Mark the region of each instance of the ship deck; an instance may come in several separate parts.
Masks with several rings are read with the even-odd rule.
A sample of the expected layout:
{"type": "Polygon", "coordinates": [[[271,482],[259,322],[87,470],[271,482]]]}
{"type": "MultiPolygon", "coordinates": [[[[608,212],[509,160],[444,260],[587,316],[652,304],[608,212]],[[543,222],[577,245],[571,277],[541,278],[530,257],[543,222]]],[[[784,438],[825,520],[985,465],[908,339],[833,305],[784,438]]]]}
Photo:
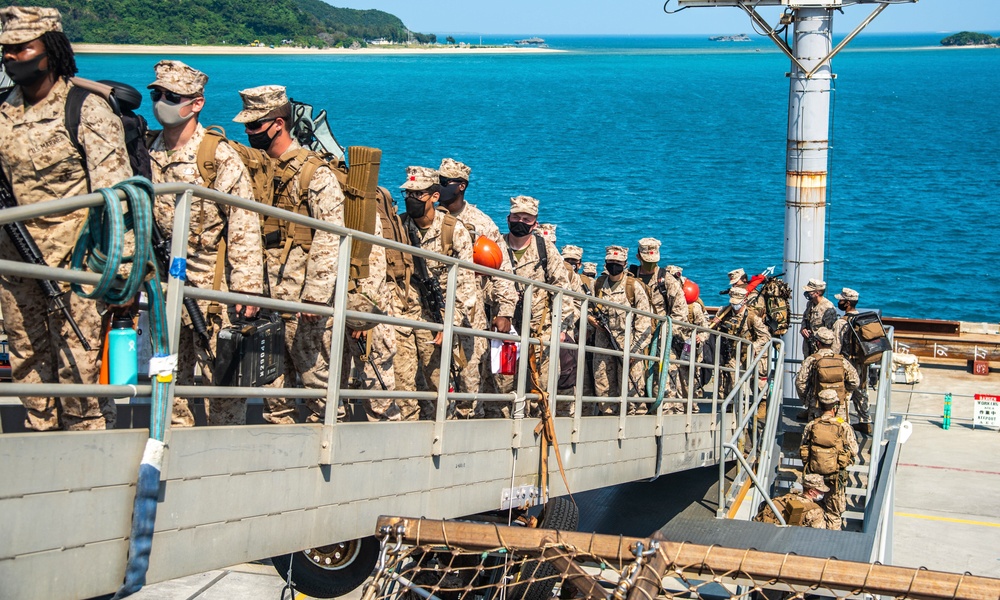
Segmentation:
{"type": "MultiPolygon", "coordinates": [[[[894,383],[892,413],[903,414],[912,425],[912,434],[901,448],[895,487],[892,562],[896,565],[1000,577],[1000,507],[995,500],[1000,496],[1000,436],[996,430],[973,427],[973,399],[968,397],[978,393],[1000,393],[1000,372],[978,377],[960,368],[922,365],[923,380],[918,384],[894,383]],[[952,422],[949,430],[942,429],[943,393],[953,393],[952,422]]],[[[648,535],[699,504],[713,502],[716,471],[712,468],[671,473],[652,482],[631,483],[581,494],[580,503],[615,507],[581,514],[581,530],[621,533],[627,535],[648,535]],[[655,497],[663,508],[655,515],[649,508],[648,497],[655,497]],[[624,520],[615,515],[636,514],[639,518],[624,520]]],[[[272,599],[278,596],[284,583],[266,563],[247,563],[152,585],[133,596],[138,600],[159,600],[272,599]]],[[[360,598],[360,588],[345,597],[353,600],[360,598]]],[[[295,599],[308,598],[297,593],[295,599]]]]}

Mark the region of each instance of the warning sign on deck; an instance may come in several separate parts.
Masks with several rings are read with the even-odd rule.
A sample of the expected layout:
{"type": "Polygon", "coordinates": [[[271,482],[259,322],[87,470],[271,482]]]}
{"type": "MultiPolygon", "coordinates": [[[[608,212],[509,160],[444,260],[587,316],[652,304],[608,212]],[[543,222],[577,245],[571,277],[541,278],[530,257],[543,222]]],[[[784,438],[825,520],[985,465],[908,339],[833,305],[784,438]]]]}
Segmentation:
{"type": "Polygon", "coordinates": [[[976,394],[974,400],[974,418],[973,425],[994,428],[1000,428],[1000,396],[983,394],[976,394]]]}

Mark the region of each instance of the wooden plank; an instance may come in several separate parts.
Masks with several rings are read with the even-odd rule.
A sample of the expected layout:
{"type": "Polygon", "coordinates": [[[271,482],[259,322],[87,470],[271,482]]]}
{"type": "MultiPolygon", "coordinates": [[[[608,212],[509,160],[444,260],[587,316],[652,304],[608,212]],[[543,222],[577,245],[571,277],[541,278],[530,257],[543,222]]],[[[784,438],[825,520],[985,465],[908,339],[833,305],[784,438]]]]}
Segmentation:
{"type": "MultiPolygon", "coordinates": [[[[542,553],[542,558],[559,572],[565,575],[562,586],[571,585],[577,593],[574,598],[582,597],[587,600],[606,600],[610,594],[601,586],[597,578],[583,570],[577,563],[573,561],[573,557],[562,549],[555,547],[548,547],[542,553]]],[[[551,539],[546,543],[552,543],[551,539]]]]}
{"type": "MultiPolygon", "coordinates": [[[[916,599],[994,600],[1000,596],[1000,579],[899,567],[773,553],[666,541],[660,540],[662,550],[669,563],[680,570],[704,577],[706,572],[729,577],[748,577],[756,581],[775,580],[786,584],[887,595],[902,595],[916,599]]],[[[421,544],[449,543],[451,547],[472,550],[483,550],[503,546],[518,550],[537,549],[545,538],[569,547],[587,548],[587,552],[611,563],[632,562],[626,549],[638,542],[648,545],[649,541],[644,539],[560,531],[454,522],[409,519],[400,517],[381,517],[377,527],[405,525],[404,543],[416,543],[415,534],[419,525],[421,544]]]]}

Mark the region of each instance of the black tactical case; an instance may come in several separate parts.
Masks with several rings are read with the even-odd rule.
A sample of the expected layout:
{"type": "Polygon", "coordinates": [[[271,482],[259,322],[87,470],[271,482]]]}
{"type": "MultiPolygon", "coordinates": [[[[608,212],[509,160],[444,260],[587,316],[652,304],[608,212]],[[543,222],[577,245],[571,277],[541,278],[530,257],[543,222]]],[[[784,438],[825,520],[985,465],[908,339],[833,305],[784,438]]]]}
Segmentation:
{"type": "Polygon", "coordinates": [[[258,318],[236,323],[231,327],[221,330],[218,336],[214,374],[215,384],[222,386],[247,387],[259,387],[272,382],[284,373],[284,349],[285,327],[283,319],[276,313],[262,314],[258,318]]]}

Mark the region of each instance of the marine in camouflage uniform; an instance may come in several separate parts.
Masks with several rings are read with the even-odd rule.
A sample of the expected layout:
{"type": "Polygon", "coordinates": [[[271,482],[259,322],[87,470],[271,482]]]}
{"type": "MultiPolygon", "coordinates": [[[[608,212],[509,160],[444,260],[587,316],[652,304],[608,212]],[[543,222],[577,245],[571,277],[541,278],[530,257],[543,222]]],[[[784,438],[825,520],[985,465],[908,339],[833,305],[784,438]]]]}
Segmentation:
{"type": "MultiPolygon", "coordinates": [[[[844,419],[836,415],[837,406],[841,401],[834,390],[825,390],[820,392],[819,399],[825,410],[820,417],[809,422],[803,432],[800,454],[805,462],[814,439],[813,431],[819,422],[836,423],[840,428],[840,437],[844,448],[850,455],[848,465],[853,464],[858,456],[859,447],[853,429],[844,419]]],[[[827,494],[823,502],[827,529],[834,530],[842,530],[842,516],[846,508],[847,467],[834,473],[823,477],[825,483],[831,488],[831,492],[827,494]]],[[[807,463],[804,467],[804,473],[809,476],[807,463]]]]}
{"type": "MultiPolygon", "coordinates": [[[[678,361],[679,365],[679,373],[678,380],[680,396],[685,399],[690,395],[694,397],[699,397],[702,390],[702,382],[699,376],[699,368],[695,366],[694,384],[693,393],[689,392],[691,377],[691,370],[682,349],[682,353],[678,361]]],[[[685,296],[685,301],[687,308],[687,315],[686,322],[701,327],[708,328],[710,323],[699,297],[689,304],[685,296]]],[[[688,355],[693,354],[695,362],[703,362],[703,354],[704,344],[710,334],[702,331],[696,335],[694,348],[687,348],[688,355]]],[[[668,265],[665,270],[680,283],[683,290],[683,269],[674,265],[668,265]]],[[[685,347],[690,344],[690,329],[683,336],[685,347]]],[[[693,412],[699,412],[699,408],[696,402],[693,406],[693,412]]]]}
{"type": "MultiPolygon", "coordinates": [[[[579,273],[582,261],[583,251],[581,247],[573,245],[564,245],[561,251],[569,280],[569,289],[592,296],[594,295],[594,278],[579,273]]],[[[584,371],[582,396],[595,396],[593,369],[592,365],[593,353],[586,352],[583,365],[584,371]]],[[[593,331],[587,327],[585,340],[588,345],[593,345],[593,331]]],[[[575,394],[575,385],[564,390],[560,390],[559,394],[575,394]]],[[[573,324],[574,340],[579,336],[579,322],[573,324]]]]}
{"type": "MultiPolygon", "coordinates": [[[[109,187],[131,176],[122,124],[104,99],[90,93],[82,104],[78,137],[87,157],[85,163],[65,126],[65,104],[73,84],[66,79],[76,72],[68,42],[63,34],[58,10],[50,8],[11,6],[0,10],[1,38],[10,73],[24,84],[15,86],[0,106],[0,164],[20,206],[84,193],[102,187],[109,187]],[[45,71],[41,78],[29,82],[15,74],[13,67],[44,55],[37,67],[45,71]],[[68,56],[49,42],[60,38],[68,56]]],[[[34,279],[5,275],[0,276],[0,303],[5,321],[13,380],[19,383],[56,383],[97,384],[99,375],[101,338],[101,305],[68,292],[69,284],[60,284],[65,291],[64,303],[93,349],[86,352],[61,312],[49,312],[50,303],[34,279]]],[[[21,397],[26,412],[25,427],[31,430],[86,430],[115,428],[116,411],[113,399],[21,397]]],[[[71,213],[38,218],[23,222],[50,267],[68,268],[77,235],[87,216],[86,209],[71,213]]],[[[0,233],[0,258],[20,262],[20,257],[6,233],[0,233]]]]}
{"type": "MultiPolygon", "coordinates": [[[[436,170],[424,167],[407,167],[407,180],[401,187],[406,193],[407,213],[403,221],[408,230],[415,227],[419,248],[445,254],[443,232],[446,222],[447,211],[434,209],[434,202],[439,198],[440,176],[436,170]]],[[[441,334],[418,328],[397,328],[396,378],[400,389],[438,391],[441,362],[441,334]]],[[[460,268],[457,274],[456,301],[453,325],[470,328],[479,296],[474,272],[460,268]]],[[[409,286],[406,302],[397,307],[400,317],[427,322],[441,322],[444,316],[444,307],[438,315],[431,315],[423,296],[428,292],[420,289],[413,277],[409,286]]],[[[433,401],[404,400],[398,402],[404,420],[431,420],[436,418],[437,402],[433,401]]],[[[474,259],[471,236],[466,228],[455,221],[450,256],[470,262],[474,259]]],[[[452,365],[453,371],[460,371],[475,349],[472,339],[454,336],[452,365]]],[[[428,275],[439,283],[443,298],[447,298],[448,265],[432,260],[426,260],[428,275]]],[[[476,416],[478,408],[474,403],[463,401],[447,408],[446,413],[448,418],[476,416]]],[[[451,373],[448,379],[454,381],[455,377],[451,373]]]]}
{"type": "Polygon", "coordinates": [[[803,289],[804,294],[808,301],[802,316],[801,334],[803,338],[803,357],[809,356],[817,350],[817,344],[811,338],[812,334],[821,327],[832,328],[838,316],[833,304],[824,296],[827,285],[825,281],[810,279],[803,289]]]}
{"type": "MultiPolygon", "coordinates": [[[[156,78],[148,87],[159,93],[168,92],[181,96],[180,104],[171,104],[164,94],[154,106],[154,114],[164,127],[149,148],[154,183],[181,182],[208,187],[217,191],[250,200],[254,198],[249,174],[238,154],[225,143],[218,144],[214,159],[214,180],[208,185],[200,170],[197,158],[200,147],[206,137],[206,129],[197,121],[204,104],[204,87],[209,79],[205,74],[179,61],[165,60],[154,66],[156,78]],[[165,119],[172,112],[180,117],[179,121],[165,119]]],[[[264,290],[262,246],[258,216],[253,212],[224,205],[206,199],[192,198],[187,254],[187,283],[198,288],[262,295],[264,290]],[[223,277],[216,277],[217,267],[222,267],[223,277]]],[[[186,315],[179,340],[177,381],[179,385],[193,385],[195,365],[199,367],[203,381],[208,384],[214,382],[213,365],[186,315]]],[[[210,398],[206,403],[208,425],[236,425],[245,423],[245,398],[210,398]]],[[[205,301],[198,301],[206,318],[211,350],[214,356],[219,330],[230,326],[235,316],[233,309],[205,301]]],[[[175,197],[157,196],[154,206],[154,217],[165,236],[171,237],[175,210],[175,197]]],[[[186,399],[175,398],[172,419],[173,426],[193,426],[195,421],[186,399]]],[[[247,306],[247,315],[255,314],[256,309],[247,306]]]]}
{"type": "MultiPolygon", "coordinates": [[[[678,361],[683,345],[682,341],[691,330],[680,325],[688,320],[687,305],[682,287],[676,278],[659,266],[661,242],[654,238],[642,238],[639,242],[636,258],[641,262],[629,268],[633,274],[647,286],[651,293],[650,301],[653,313],[670,318],[673,322],[672,343],[669,349],[670,362],[665,397],[676,398],[682,397],[678,361]]],[[[659,365],[651,364],[647,371],[647,377],[653,380],[653,394],[658,396],[659,386],[659,365]]],[[[683,413],[685,405],[679,402],[669,402],[664,404],[664,412],[668,414],[683,413]]],[[[659,353],[659,337],[650,348],[651,353],[659,353]]],[[[656,336],[667,336],[666,325],[661,325],[656,336]]]]}
{"type": "MultiPolygon", "coordinates": [[[[565,289],[571,289],[563,259],[551,240],[536,233],[539,201],[531,196],[512,197],[508,226],[509,232],[504,237],[510,252],[513,271],[516,275],[565,289]],[[540,245],[544,246],[545,260],[544,265],[539,250],[540,245]]],[[[553,299],[551,294],[541,289],[535,289],[531,300],[530,337],[542,340],[549,340],[554,322],[559,328],[561,336],[566,339],[574,336],[573,326],[579,318],[579,306],[568,297],[564,298],[561,315],[552,316],[553,299]]],[[[536,352],[537,373],[539,384],[543,387],[547,385],[550,362],[549,349],[533,347],[532,351],[536,352]]],[[[507,417],[511,415],[511,406],[507,403],[491,403],[487,408],[487,416],[507,417]]],[[[498,376],[497,379],[501,394],[515,392],[518,383],[514,376],[498,376]]],[[[558,402],[554,413],[560,416],[570,416],[574,408],[573,402],[558,402]]],[[[527,410],[528,416],[540,416],[540,409],[534,401],[530,401],[527,410]]],[[[523,310],[523,289],[517,284],[520,306],[523,310]]],[[[518,310],[515,315],[515,325],[520,325],[521,314],[518,310]]],[[[529,392],[532,386],[529,380],[524,388],[529,392]]]]}
{"type": "MultiPolygon", "coordinates": [[[[303,209],[310,217],[344,227],[345,196],[331,167],[315,153],[304,149],[290,134],[291,109],[284,86],[267,85],[240,91],[244,108],[233,120],[244,125],[252,145],[276,159],[286,184],[272,202],[288,210],[299,210],[303,201],[307,204],[303,209]],[[315,169],[310,177],[302,173],[307,167],[315,169]],[[306,191],[302,189],[304,175],[308,178],[306,191]]],[[[293,229],[279,226],[272,243],[265,244],[268,289],[272,298],[327,307],[332,306],[336,280],[340,238],[335,234],[320,230],[311,231],[308,248],[297,238],[293,229]]],[[[272,383],[272,387],[295,386],[297,378],[308,389],[328,388],[333,318],[305,313],[285,314],[285,374],[272,383]]],[[[360,362],[363,353],[354,340],[362,337],[361,332],[349,332],[341,358],[344,365],[341,384],[370,389],[378,383],[370,364],[360,362]]],[[[379,357],[381,374],[388,388],[393,384],[392,362],[395,352],[394,337],[387,326],[376,326],[365,341],[366,353],[379,357]]],[[[382,247],[374,247],[370,260],[369,276],[355,293],[364,295],[383,312],[389,306],[381,282],[385,282],[385,256],[382,247]]],[[[264,419],[272,423],[289,424],[298,421],[298,408],[294,398],[265,398],[264,419]]],[[[390,398],[364,402],[368,420],[399,420],[399,412],[390,398]]],[[[326,406],[325,399],[307,399],[307,422],[323,422],[326,406]]],[[[338,419],[347,416],[342,405],[338,410],[338,419]]],[[[376,220],[376,234],[381,235],[380,223],[376,220]]]]}
{"type": "MultiPolygon", "coordinates": [[[[473,242],[481,235],[497,244],[501,251],[502,260],[499,270],[512,274],[512,269],[505,241],[497,225],[489,216],[466,200],[465,195],[470,181],[471,167],[451,158],[444,158],[439,168],[441,188],[439,206],[448,210],[450,214],[460,220],[471,233],[473,242]]],[[[517,301],[517,292],[512,281],[489,276],[477,275],[478,303],[472,317],[474,329],[486,331],[492,329],[504,333],[509,333],[512,325],[511,321],[517,301]]],[[[462,391],[496,391],[496,384],[491,370],[490,343],[485,337],[474,337],[474,351],[460,374],[462,391]]],[[[477,416],[468,413],[468,406],[461,402],[456,409],[460,417],[477,416]]]]}
{"type": "MultiPolygon", "coordinates": [[[[619,246],[607,246],[605,268],[610,275],[598,279],[595,285],[595,297],[651,313],[650,300],[644,287],[632,281],[633,299],[629,298],[628,290],[630,274],[621,270],[617,275],[613,274],[618,267],[624,268],[629,255],[626,248],[619,246]]],[[[596,354],[593,359],[593,367],[596,395],[612,397],[621,395],[624,371],[623,357],[596,354]]],[[[608,349],[613,347],[611,339],[612,334],[618,348],[625,348],[626,311],[599,304],[597,310],[606,316],[609,331],[600,325],[594,315],[588,315],[588,319],[595,330],[595,346],[608,349]]],[[[652,338],[652,318],[636,314],[633,318],[629,353],[643,353],[652,338]]],[[[631,359],[629,363],[627,393],[628,397],[645,396],[645,361],[631,359]]],[[[618,414],[620,405],[616,403],[605,403],[598,406],[598,413],[606,415],[618,414]]],[[[645,403],[629,403],[627,408],[628,414],[644,414],[648,411],[645,403]]]]}
{"type": "Polygon", "coordinates": [[[844,316],[836,320],[832,328],[834,339],[832,349],[835,353],[847,356],[858,373],[860,382],[858,386],[850,395],[859,421],[854,426],[857,431],[864,433],[871,434],[872,422],[869,409],[868,386],[869,365],[864,363],[864,357],[853,356],[851,350],[854,346],[854,339],[855,335],[848,320],[851,316],[859,314],[857,307],[860,293],[850,288],[843,288],[840,294],[834,295],[838,302],[838,307],[845,312],[844,316]]]}
{"type": "MultiPolygon", "coordinates": [[[[832,347],[835,342],[835,336],[830,329],[821,326],[814,334],[811,339],[818,344],[818,350],[813,354],[805,358],[795,379],[796,393],[807,409],[797,417],[801,419],[814,419],[822,412],[818,398],[821,389],[817,377],[817,370],[820,359],[838,356],[841,358],[844,374],[843,384],[845,389],[845,394],[850,395],[858,388],[860,382],[858,372],[848,359],[835,352],[832,347]]],[[[840,398],[837,413],[839,417],[847,420],[846,397],[840,398]]]]}
{"type": "Polygon", "coordinates": [[[581,269],[581,275],[588,277],[592,279],[596,279],[597,275],[597,267],[596,263],[590,262],[584,262],[581,269]]]}
{"type": "MultiPolygon", "coordinates": [[[[773,500],[778,509],[787,505],[791,500],[795,500],[804,505],[804,509],[795,521],[786,522],[786,525],[820,529],[826,529],[826,521],[822,501],[825,494],[830,492],[830,488],[824,482],[822,476],[814,474],[804,475],[802,488],[790,492],[773,500]]],[[[771,512],[765,502],[761,511],[753,520],[757,521],[772,522],[763,516],[771,512]]]]}
{"type": "MultiPolygon", "coordinates": [[[[744,339],[750,342],[741,344],[741,352],[737,354],[735,341],[727,339],[720,339],[720,365],[729,369],[743,368],[750,357],[760,352],[770,339],[770,333],[758,312],[746,306],[747,292],[744,287],[734,286],[729,289],[730,309],[726,311],[715,328],[720,332],[744,339]]],[[[728,395],[737,379],[742,376],[742,372],[727,371],[721,373],[721,380],[719,386],[719,400],[723,399],[728,395]]],[[[765,376],[766,361],[761,363],[759,374],[761,378],[765,376]]]]}

